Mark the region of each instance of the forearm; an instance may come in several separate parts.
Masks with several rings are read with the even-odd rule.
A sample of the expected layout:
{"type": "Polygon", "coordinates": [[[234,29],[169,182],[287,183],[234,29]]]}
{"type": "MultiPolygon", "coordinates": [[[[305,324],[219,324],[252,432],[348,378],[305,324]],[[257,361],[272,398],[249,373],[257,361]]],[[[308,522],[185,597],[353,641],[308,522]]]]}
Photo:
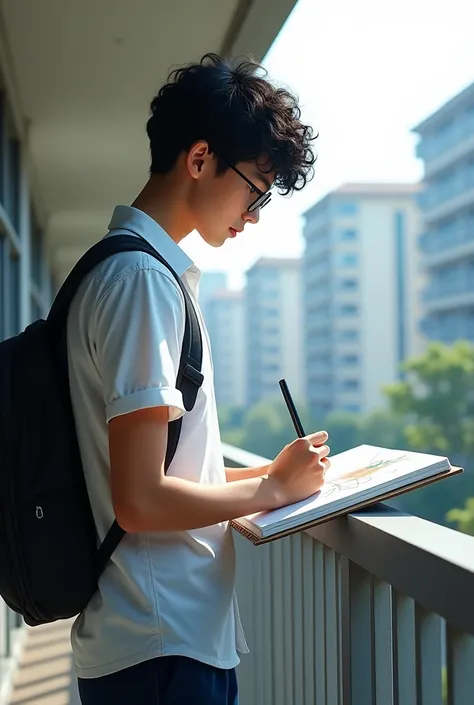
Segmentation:
{"type": "Polygon", "coordinates": [[[274,509],[281,503],[275,490],[274,483],[267,477],[255,477],[221,485],[210,485],[193,482],[170,476],[166,476],[158,481],[139,501],[131,502],[125,516],[118,518],[119,522],[126,531],[133,533],[187,530],[211,525],[256,512],[274,509]]]}
{"type": "Polygon", "coordinates": [[[234,468],[230,468],[226,467],[225,470],[227,482],[232,482],[247,479],[261,477],[268,473],[269,464],[264,466],[254,467],[234,468]]]}

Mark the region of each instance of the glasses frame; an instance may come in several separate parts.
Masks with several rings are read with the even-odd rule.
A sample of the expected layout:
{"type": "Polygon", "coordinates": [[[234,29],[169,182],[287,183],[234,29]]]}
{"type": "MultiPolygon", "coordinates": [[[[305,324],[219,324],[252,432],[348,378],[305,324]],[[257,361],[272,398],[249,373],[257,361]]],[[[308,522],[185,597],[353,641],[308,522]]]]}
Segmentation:
{"type": "Polygon", "coordinates": [[[231,164],[221,157],[226,164],[231,169],[243,179],[258,195],[256,199],[247,207],[247,212],[252,212],[260,208],[260,210],[270,202],[272,196],[272,192],[270,190],[266,191],[261,190],[236,167],[231,164]]]}

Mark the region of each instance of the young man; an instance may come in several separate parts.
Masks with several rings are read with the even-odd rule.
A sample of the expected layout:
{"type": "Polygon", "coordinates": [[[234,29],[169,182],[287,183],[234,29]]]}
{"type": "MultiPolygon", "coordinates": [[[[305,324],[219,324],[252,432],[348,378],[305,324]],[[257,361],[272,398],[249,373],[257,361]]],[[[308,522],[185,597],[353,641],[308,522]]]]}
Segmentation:
{"type": "Polygon", "coordinates": [[[233,67],[214,55],[208,55],[198,64],[175,71],[153,100],[147,128],[151,152],[150,179],[131,207],[116,207],[107,238],[124,229],[150,242],[180,276],[195,303],[203,333],[203,382],[194,409],[186,414],[176,380],[184,328],[184,297],[169,270],[152,257],[139,253],[123,253],[103,262],[84,280],[69,313],[68,340],[71,392],[85,474],[97,528],[102,540],[115,517],[127,532],[100,580],[98,592],[73,627],[72,640],[82,705],[232,705],[237,704],[236,666],[239,652],[247,652],[234,591],[234,548],[228,520],[252,512],[275,508],[309,496],[321,486],[329,452],[324,431],[293,442],[267,467],[240,469],[224,469],[214,394],[211,355],[203,321],[196,301],[199,271],[178,245],[194,229],[214,248],[239,235],[246,225],[258,222],[260,209],[269,202],[272,185],[286,193],[304,187],[314,162],[311,129],[301,123],[297,101],[288,93],[269,84],[256,64],[247,61],[233,67]],[[163,469],[169,421],[184,416],[178,449],[166,476],[163,469]]]}

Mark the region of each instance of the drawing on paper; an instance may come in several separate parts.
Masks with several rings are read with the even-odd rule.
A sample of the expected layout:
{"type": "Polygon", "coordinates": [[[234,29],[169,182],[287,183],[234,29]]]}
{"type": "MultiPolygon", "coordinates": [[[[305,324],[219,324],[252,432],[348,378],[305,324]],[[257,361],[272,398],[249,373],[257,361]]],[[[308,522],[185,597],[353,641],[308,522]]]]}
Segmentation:
{"type": "Polygon", "coordinates": [[[396,473],[400,462],[408,459],[407,454],[401,454],[387,458],[379,458],[381,451],[378,451],[368,463],[352,471],[341,473],[340,477],[337,477],[333,479],[327,480],[321,489],[321,496],[328,496],[332,494],[336,491],[340,491],[356,489],[361,485],[370,481],[375,474],[387,469],[392,473],[396,473]]]}

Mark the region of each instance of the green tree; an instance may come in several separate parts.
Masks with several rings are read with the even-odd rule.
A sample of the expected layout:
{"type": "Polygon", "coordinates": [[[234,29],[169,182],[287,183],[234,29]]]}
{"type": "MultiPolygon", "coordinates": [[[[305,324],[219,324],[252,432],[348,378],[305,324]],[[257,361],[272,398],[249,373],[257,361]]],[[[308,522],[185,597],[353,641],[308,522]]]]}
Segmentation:
{"type": "Polygon", "coordinates": [[[402,416],[383,410],[378,410],[361,419],[359,425],[359,443],[381,446],[387,448],[406,449],[406,440],[404,434],[405,423],[402,416]]]}
{"type": "Polygon", "coordinates": [[[324,430],[328,431],[329,437],[328,444],[331,449],[331,456],[349,449],[358,444],[360,433],[360,418],[357,414],[348,412],[332,412],[327,417],[324,423],[324,430]]]}
{"type": "Polygon", "coordinates": [[[456,524],[456,528],[460,531],[474,536],[474,497],[470,497],[465,502],[464,509],[453,509],[448,512],[446,517],[448,522],[456,524]]]}
{"type": "Polygon", "coordinates": [[[465,341],[459,341],[450,347],[439,343],[431,343],[423,356],[406,361],[402,367],[406,377],[404,381],[396,383],[386,388],[392,411],[406,417],[405,437],[409,445],[414,448],[464,456],[474,456],[474,347],[465,341]]]}
{"type": "MultiPolygon", "coordinates": [[[[406,362],[403,366],[405,380],[392,385],[385,390],[389,399],[392,412],[405,418],[404,440],[405,448],[448,455],[452,462],[462,464],[467,470],[474,457],[474,347],[466,341],[459,341],[450,347],[436,342],[429,345],[424,355],[406,362]]],[[[474,495],[474,482],[470,472],[409,493],[391,503],[411,513],[439,523],[446,523],[446,514],[451,508],[462,505],[466,497],[474,495]]]]}

